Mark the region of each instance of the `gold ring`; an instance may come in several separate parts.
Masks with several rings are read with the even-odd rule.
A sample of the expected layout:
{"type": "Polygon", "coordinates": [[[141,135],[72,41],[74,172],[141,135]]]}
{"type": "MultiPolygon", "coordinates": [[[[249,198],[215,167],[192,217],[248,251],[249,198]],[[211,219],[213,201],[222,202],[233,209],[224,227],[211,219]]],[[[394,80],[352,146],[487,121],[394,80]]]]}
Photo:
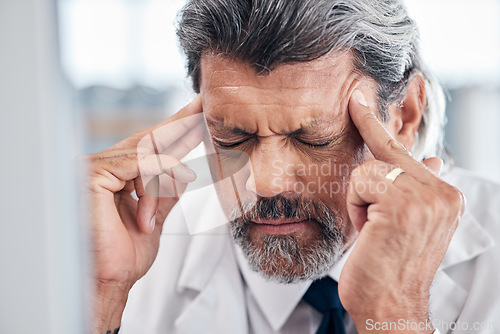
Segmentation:
{"type": "Polygon", "coordinates": [[[404,170],[398,167],[390,171],[385,177],[392,182],[394,182],[399,175],[404,172],[404,170]]]}

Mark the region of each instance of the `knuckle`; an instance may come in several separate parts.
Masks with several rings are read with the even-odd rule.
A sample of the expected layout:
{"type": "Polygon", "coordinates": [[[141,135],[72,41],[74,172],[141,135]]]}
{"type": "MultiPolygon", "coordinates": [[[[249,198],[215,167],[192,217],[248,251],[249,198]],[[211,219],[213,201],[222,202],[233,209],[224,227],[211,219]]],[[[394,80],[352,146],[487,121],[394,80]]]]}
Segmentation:
{"type": "Polygon", "coordinates": [[[148,134],[141,134],[136,136],[141,139],[138,140],[137,146],[137,150],[141,150],[152,149],[153,147],[152,137],[151,137],[150,133],[146,133],[148,134]]]}
{"type": "Polygon", "coordinates": [[[365,123],[378,122],[377,118],[376,117],[373,113],[369,112],[371,113],[366,113],[362,115],[362,121],[365,123]]]}
{"type": "Polygon", "coordinates": [[[384,146],[388,151],[398,151],[402,150],[402,146],[400,145],[398,141],[391,137],[392,138],[389,138],[385,141],[384,146]]]}
{"type": "Polygon", "coordinates": [[[379,151],[378,156],[379,160],[387,161],[392,160],[390,159],[394,157],[394,155],[403,151],[403,149],[401,145],[397,140],[392,137],[390,137],[385,140],[382,145],[383,145],[379,151]]]}
{"type": "Polygon", "coordinates": [[[150,156],[154,154],[154,153],[146,151],[138,151],[136,154],[136,158],[139,163],[143,161],[149,157],[150,156]]]}
{"type": "Polygon", "coordinates": [[[448,213],[448,217],[455,219],[463,214],[465,207],[465,198],[461,191],[457,188],[443,181],[442,182],[441,189],[436,196],[436,200],[440,201],[444,207],[443,211],[448,213]]]}
{"type": "Polygon", "coordinates": [[[155,153],[154,149],[147,147],[138,147],[136,151],[136,155],[138,159],[141,159],[148,156],[155,154],[155,153]]]}
{"type": "Polygon", "coordinates": [[[381,160],[387,161],[389,159],[395,155],[402,155],[411,157],[412,156],[410,152],[406,149],[406,147],[399,142],[395,139],[395,138],[391,137],[387,139],[386,139],[383,145],[383,148],[380,153],[381,160]]]}
{"type": "Polygon", "coordinates": [[[92,193],[100,193],[98,192],[102,191],[102,187],[98,182],[92,181],[87,185],[87,187],[86,189],[92,193]]]}
{"type": "Polygon", "coordinates": [[[452,205],[453,214],[457,214],[461,216],[463,213],[465,209],[465,198],[462,192],[457,188],[453,186],[449,186],[447,192],[447,196],[448,200],[452,205]]]}

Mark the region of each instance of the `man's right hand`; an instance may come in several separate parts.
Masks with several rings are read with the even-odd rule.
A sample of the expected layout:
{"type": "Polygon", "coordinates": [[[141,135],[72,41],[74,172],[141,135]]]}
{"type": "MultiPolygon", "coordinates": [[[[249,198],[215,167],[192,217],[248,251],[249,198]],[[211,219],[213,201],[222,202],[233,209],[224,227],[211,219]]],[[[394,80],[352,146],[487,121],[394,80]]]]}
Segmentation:
{"type": "Polygon", "coordinates": [[[179,161],[202,141],[203,131],[201,98],[198,96],[195,100],[167,120],[151,128],[140,131],[108,149],[99,153],[86,156],[88,168],[87,190],[85,196],[89,212],[92,229],[94,275],[96,287],[95,316],[94,333],[105,333],[120,326],[121,317],[129,291],[133,284],[147,272],[155,260],[158,250],[160,237],[164,220],[178,200],[187,183],[194,181],[197,176],[179,161]],[[134,190],[138,200],[133,196],[134,190]]]}

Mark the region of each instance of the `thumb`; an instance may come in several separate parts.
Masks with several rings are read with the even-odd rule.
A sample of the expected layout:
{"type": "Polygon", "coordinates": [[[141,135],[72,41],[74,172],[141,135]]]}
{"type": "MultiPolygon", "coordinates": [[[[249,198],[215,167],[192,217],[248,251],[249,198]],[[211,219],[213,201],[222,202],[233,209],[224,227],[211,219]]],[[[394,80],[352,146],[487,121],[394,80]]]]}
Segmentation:
{"type": "Polygon", "coordinates": [[[439,177],[440,174],[442,170],[443,165],[443,161],[441,158],[437,157],[432,157],[422,161],[423,164],[433,172],[433,174],[439,177]]]}

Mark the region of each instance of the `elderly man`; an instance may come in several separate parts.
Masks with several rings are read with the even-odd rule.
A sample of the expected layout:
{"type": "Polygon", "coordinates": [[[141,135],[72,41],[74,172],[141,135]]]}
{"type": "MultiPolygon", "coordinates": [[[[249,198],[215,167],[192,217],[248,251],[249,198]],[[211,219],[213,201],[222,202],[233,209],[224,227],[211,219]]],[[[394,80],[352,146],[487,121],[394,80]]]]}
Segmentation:
{"type": "Polygon", "coordinates": [[[419,52],[417,29],[400,0],[318,0],[190,0],[184,9],[178,32],[198,98],[162,124],[139,132],[107,150],[90,156],[89,188],[96,280],[95,333],[140,333],[428,333],[447,332],[498,333],[499,304],[500,256],[493,239],[500,236],[500,216],[493,210],[500,200],[500,188],[456,169],[446,175],[447,183],[440,178],[444,111],[441,90],[426,71],[419,52]],[[222,212],[211,197],[174,207],[187,184],[197,179],[195,173],[179,161],[203,141],[222,212]],[[182,211],[198,212],[200,221],[229,222],[203,234],[188,235],[182,211]],[[466,211],[463,193],[470,202],[466,211]]]}

